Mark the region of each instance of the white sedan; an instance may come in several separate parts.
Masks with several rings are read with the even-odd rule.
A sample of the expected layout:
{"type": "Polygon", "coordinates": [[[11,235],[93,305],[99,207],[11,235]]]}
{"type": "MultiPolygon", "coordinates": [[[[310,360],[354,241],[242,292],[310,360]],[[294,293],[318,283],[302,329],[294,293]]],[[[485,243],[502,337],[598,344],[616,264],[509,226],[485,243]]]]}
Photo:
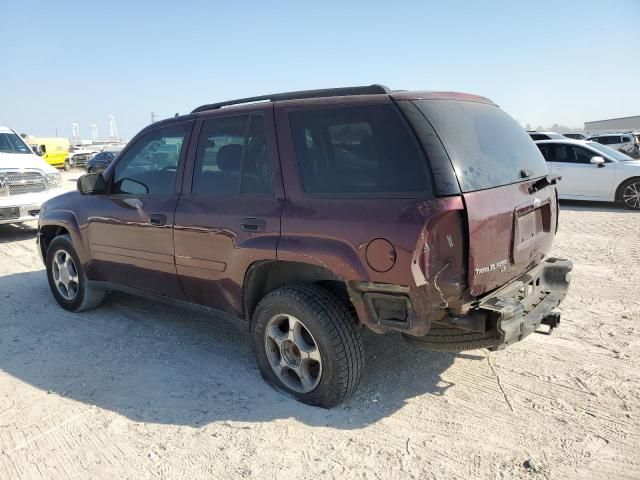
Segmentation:
{"type": "Polygon", "coordinates": [[[551,174],[561,175],[562,179],[556,186],[561,199],[620,202],[627,208],[640,210],[640,160],[635,160],[621,152],[595,142],[587,141],[566,139],[541,140],[536,143],[546,160],[551,174]]]}

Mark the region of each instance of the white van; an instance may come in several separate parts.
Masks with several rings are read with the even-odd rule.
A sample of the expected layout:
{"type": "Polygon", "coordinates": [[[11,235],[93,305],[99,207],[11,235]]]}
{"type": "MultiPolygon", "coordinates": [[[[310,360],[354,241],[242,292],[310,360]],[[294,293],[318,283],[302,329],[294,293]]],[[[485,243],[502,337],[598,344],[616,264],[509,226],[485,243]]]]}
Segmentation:
{"type": "Polygon", "coordinates": [[[25,143],[19,135],[9,128],[0,126],[0,224],[11,223],[21,223],[37,219],[43,203],[54,196],[63,193],[62,184],[62,176],[58,171],[34,153],[25,143]]]}

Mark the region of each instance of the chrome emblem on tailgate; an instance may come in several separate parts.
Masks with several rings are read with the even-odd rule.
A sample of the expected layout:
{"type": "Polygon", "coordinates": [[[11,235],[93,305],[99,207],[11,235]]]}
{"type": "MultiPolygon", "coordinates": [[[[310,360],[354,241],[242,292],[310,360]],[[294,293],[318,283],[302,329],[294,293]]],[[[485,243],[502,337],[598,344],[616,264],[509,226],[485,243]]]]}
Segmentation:
{"type": "Polygon", "coordinates": [[[496,263],[493,263],[488,266],[482,267],[475,267],[475,276],[486,273],[497,270],[502,271],[500,272],[506,271],[508,264],[508,259],[504,259],[496,263]]]}

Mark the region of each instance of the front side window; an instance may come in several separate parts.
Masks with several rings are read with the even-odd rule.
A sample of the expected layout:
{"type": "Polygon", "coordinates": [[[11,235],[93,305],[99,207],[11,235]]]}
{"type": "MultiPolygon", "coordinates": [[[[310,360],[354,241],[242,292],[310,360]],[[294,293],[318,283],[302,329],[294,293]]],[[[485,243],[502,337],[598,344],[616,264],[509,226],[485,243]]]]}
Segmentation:
{"type": "Polygon", "coordinates": [[[231,117],[212,119],[204,121],[201,128],[195,162],[192,189],[194,195],[232,196],[240,194],[261,194],[266,195],[272,193],[270,164],[267,152],[265,122],[261,115],[231,117]]]}
{"type": "Polygon", "coordinates": [[[396,195],[423,196],[431,191],[431,181],[424,156],[416,140],[403,122],[393,106],[386,104],[295,111],[290,113],[290,120],[297,161],[304,191],[311,194],[349,196],[396,195]]]}
{"type": "Polygon", "coordinates": [[[190,127],[189,123],[154,130],[145,135],[126,151],[120,161],[116,164],[113,179],[111,194],[160,195],[167,195],[175,193],[176,174],[179,161],[186,135],[190,127]]]}
{"type": "Polygon", "coordinates": [[[585,148],[562,144],[558,144],[555,148],[555,161],[564,163],[585,164],[589,164],[592,157],[597,155],[595,153],[585,148]]]}
{"type": "Polygon", "coordinates": [[[586,164],[590,163],[592,157],[596,156],[593,152],[587,149],[579,147],[573,147],[575,157],[576,159],[576,163],[586,164]]]}

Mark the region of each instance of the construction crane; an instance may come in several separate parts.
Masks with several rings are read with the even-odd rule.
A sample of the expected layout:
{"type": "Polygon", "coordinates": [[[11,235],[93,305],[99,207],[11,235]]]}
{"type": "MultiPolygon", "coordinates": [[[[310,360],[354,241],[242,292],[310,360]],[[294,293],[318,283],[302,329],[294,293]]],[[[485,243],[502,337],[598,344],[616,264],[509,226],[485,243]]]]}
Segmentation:
{"type": "Polygon", "coordinates": [[[109,121],[109,134],[110,140],[115,141],[119,140],[118,139],[117,127],[116,126],[115,117],[112,113],[108,115],[109,121]]]}

